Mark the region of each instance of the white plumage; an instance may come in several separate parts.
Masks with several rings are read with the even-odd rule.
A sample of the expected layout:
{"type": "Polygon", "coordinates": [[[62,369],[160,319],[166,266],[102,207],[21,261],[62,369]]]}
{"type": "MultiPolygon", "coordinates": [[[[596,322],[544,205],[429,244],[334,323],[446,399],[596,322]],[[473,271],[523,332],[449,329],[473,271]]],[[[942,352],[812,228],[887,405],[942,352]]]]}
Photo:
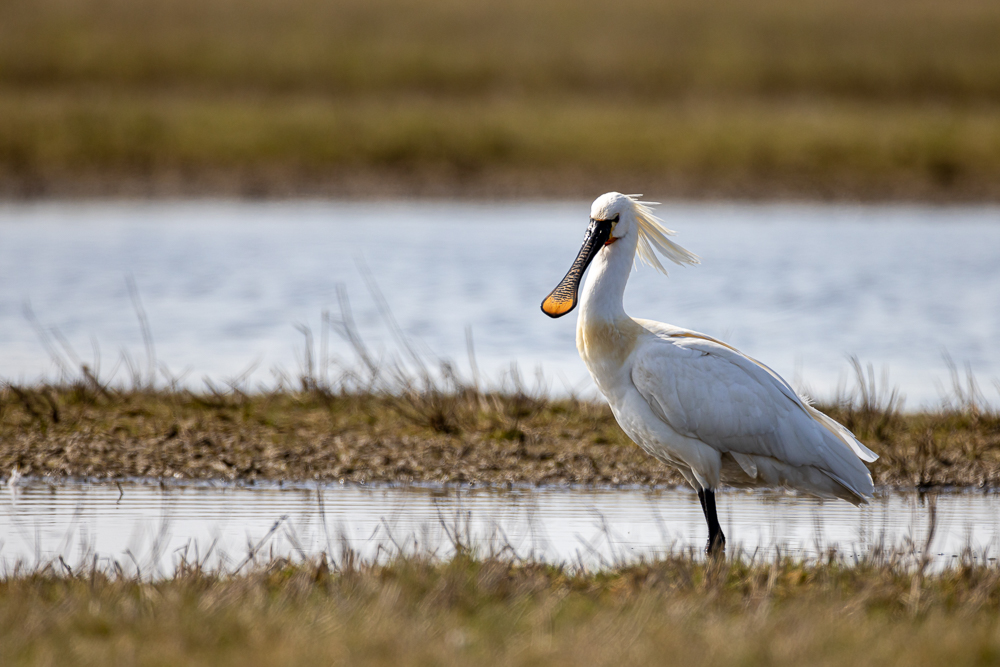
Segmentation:
{"type": "Polygon", "coordinates": [[[556,318],[575,308],[579,282],[588,264],[592,265],[580,299],[576,345],[599,390],[604,394],[624,432],[650,455],[677,468],[698,492],[710,527],[709,551],[723,549],[725,540],[715,516],[714,491],[722,483],[738,486],[784,486],[827,498],[836,497],[858,505],[873,493],[873,479],[862,461],[873,461],[878,457],[841,425],[814,409],[771,369],[713,337],[654,321],[630,318],[623,310],[622,296],[636,256],[665,273],[656,252],[677,263],[697,263],[699,258],[666,238],[671,234],[646,206],[634,197],[611,192],[596,199],[591,209],[591,224],[581,252],[569,273],[543,303],[543,311],[556,318]]]}

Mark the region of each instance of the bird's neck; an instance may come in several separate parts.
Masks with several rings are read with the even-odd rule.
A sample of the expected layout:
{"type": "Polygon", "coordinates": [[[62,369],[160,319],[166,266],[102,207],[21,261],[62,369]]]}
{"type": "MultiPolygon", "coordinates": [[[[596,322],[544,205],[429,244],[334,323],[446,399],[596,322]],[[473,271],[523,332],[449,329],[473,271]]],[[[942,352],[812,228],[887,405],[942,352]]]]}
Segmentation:
{"type": "Polygon", "coordinates": [[[633,263],[638,238],[634,234],[630,234],[601,249],[590,267],[581,298],[580,320],[595,323],[615,323],[628,318],[624,310],[623,299],[625,289],[633,263]]]}
{"type": "Polygon", "coordinates": [[[634,257],[636,242],[625,237],[601,249],[591,265],[582,294],[576,341],[578,350],[594,381],[605,396],[613,396],[619,387],[618,378],[640,335],[640,327],[625,313],[622,300],[634,257]]]}

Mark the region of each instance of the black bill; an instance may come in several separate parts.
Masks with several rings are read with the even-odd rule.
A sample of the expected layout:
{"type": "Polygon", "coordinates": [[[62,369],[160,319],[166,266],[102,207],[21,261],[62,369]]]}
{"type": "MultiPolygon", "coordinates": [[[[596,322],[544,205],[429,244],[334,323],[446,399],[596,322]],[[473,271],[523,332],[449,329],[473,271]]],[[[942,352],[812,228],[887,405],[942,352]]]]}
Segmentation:
{"type": "Polygon", "coordinates": [[[541,309],[547,315],[553,318],[558,318],[572,311],[577,306],[579,285],[585,271],[598,252],[605,244],[610,237],[613,221],[609,220],[591,220],[582,246],[575,260],[566,275],[551,293],[542,302],[541,309]]]}

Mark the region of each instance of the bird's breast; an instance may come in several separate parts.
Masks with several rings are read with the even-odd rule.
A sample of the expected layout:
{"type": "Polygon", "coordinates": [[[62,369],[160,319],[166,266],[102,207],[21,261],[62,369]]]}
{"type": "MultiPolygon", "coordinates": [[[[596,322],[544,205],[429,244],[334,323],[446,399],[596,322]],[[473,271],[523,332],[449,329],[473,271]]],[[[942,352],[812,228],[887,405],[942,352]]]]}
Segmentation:
{"type": "Polygon", "coordinates": [[[578,323],[577,332],[577,347],[581,357],[593,374],[597,374],[597,369],[619,370],[634,349],[643,329],[631,319],[616,321],[597,321],[581,318],[578,323]]]}

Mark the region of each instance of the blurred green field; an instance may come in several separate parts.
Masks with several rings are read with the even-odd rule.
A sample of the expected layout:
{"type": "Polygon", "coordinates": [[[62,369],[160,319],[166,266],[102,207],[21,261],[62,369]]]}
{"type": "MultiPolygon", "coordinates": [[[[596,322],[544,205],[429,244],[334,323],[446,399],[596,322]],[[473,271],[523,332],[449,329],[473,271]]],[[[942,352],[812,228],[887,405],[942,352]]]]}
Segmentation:
{"type": "Polygon", "coordinates": [[[992,0],[923,1],[791,0],[544,1],[373,0],[326,3],[313,0],[7,0],[0,4],[0,193],[194,191],[259,194],[347,193],[591,194],[597,188],[668,194],[1000,200],[1000,4],[992,0]]]}

